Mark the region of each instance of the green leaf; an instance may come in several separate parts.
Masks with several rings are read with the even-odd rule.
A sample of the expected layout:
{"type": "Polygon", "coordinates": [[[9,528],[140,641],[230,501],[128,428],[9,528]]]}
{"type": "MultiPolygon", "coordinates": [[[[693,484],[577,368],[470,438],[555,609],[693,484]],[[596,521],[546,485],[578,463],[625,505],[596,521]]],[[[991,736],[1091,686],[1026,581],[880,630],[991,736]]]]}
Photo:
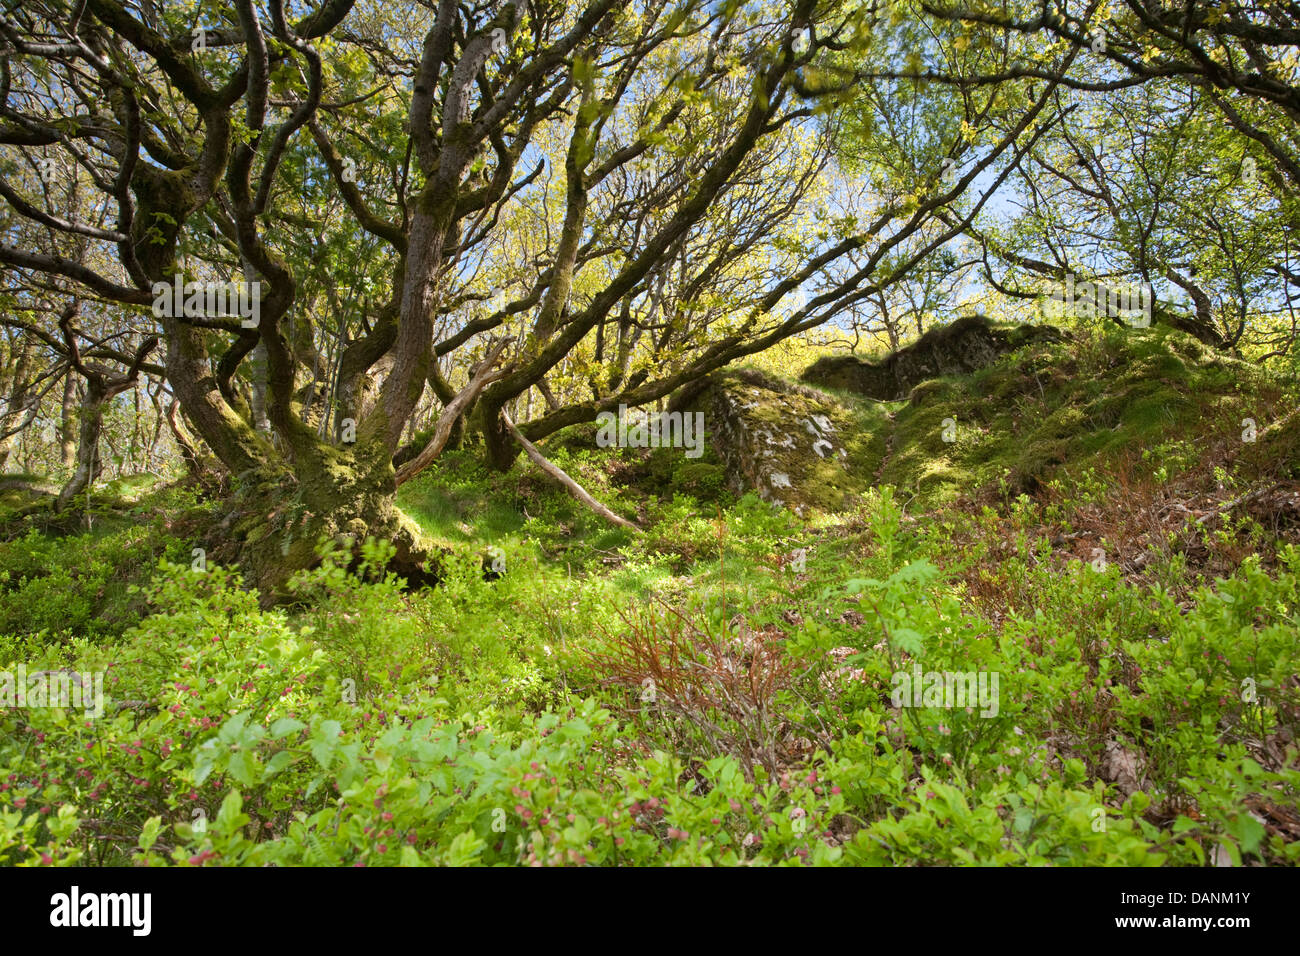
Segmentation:
{"type": "Polygon", "coordinates": [[[226,771],[240,783],[246,786],[254,786],[259,782],[256,770],[256,759],[253,753],[241,750],[232,753],[226,771]]]}
{"type": "Polygon", "coordinates": [[[890,638],[895,647],[913,657],[919,657],[922,651],[924,638],[922,634],[910,628],[900,627],[890,630],[890,638]]]}
{"type": "Polygon", "coordinates": [[[276,753],[267,763],[263,775],[263,779],[269,778],[285,769],[294,762],[295,756],[291,751],[283,750],[276,753]]]}
{"type": "Polygon", "coordinates": [[[562,726],[558,732],[559,736],[564,740],[570,740],[581,739],[591,734],[591,728],[589,724],[580,718],[575,718],[562,726]]]}
{"type": "Polygon", "coordinates": [[[1256,852],[1266,833],[1265,827],[1247,813],[1242,813],[1235,816],[1225,827],[1228,833],[1237,839],[1242,850],[1248,853],[1256,852]]]}
{"type": "Polygon", "coordinates": [[[473,863],[487,846],[473,831],[465,831],[456,837],[452,842],[449,848],[446,863],[450,866],[463,866],[473,863]]]}
{"type": "Polygon", "coordinates": [[[239,740],[249,715],[249,711],[243,711],[230,718],[222,727],[219,732],[218,737],[223,743],[234,743],[239,740]]]}
{"type": "Polygon", "coordinates": [[[209,739],[202,744],[195,759],[193,781],[196,786],[201,785],[211,774],[217,768],[218,756],[215,739],[209,739]]]}
{"type": "Polygon", "coordinates": [[[302,730],[306,726],[304,723],[293,718],[285,717],[277,720],[271,725],[270,732],[270,739],[277,740],[288,735],[302,730]]]}
{"type": "Polygon", "coordinates": [[[339,747],[338,738],[341,732],[341,724],[335,720],[328,720],[323,722],[318,729],[319,737],[311,744],[310,751],[322,769],[328,770],[339,747]]]}
{"type": "Polygon", "coordinates": [[[138,847],[144,851],[150,850],[157,840],[161,829],[161,816],[156,815],[149,818],[142,827],[138,843],[138,847]]]}
{"type": "Polygon", "coordinates": [[[230,833],[249,822],[249,817],[242,813],[242,796],[238,790],[232,790],[224,798],[216,819],[216,825],[222,833],[230,833]]]}
{"type": "Polygon", "coordinates": [[[939,569],[925,559],[919,559],[904,566],[893,573],[889,579],[888,584],[905,583],[927,583],[935,579],[939,573],[939,569]]]}

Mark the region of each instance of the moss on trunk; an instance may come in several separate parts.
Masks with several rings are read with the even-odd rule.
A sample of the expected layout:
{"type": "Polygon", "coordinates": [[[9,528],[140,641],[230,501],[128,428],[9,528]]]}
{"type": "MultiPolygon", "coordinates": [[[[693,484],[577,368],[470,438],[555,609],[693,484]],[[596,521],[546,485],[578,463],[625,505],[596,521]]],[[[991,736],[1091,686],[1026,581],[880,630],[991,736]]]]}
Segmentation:
{"type": "Polygon", "coordinates": [[[264,606],[290,600],[288,584],[294,573],[319,564],[319,543],[329,538],[351,550],[358,561],[362,541],[376,537],[390,542],[396,550],[388,568],[404,578],[412,588],[437,584],[443,552],[396,506],[394,472],[381,442],[362,447],[326,448],[319,462],[306,466],[299,462],[296,474],[267,468],[247,473],[239,478],[228,504],[228,518],[213,534],[213,559],[238,563],[248,582],[260,590],[264,606]]]}

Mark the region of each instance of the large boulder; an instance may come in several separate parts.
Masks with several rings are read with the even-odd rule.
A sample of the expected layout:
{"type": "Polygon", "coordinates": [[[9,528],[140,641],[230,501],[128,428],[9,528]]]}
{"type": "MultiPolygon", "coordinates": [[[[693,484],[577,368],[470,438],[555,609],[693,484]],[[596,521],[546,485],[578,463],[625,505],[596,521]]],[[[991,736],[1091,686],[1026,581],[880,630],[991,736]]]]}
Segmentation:
{"type": "Polygon", "coordinates": [[[1037,338],[1061,339],[1061,333],[1052,326],[995,327],[984,316],[970,316],[930,330],[914,343],[877,362],[867,361],[854,356],[828,356],[817,361],[804,372],[802,380],[814,385],[857,393],[877,400],[892,401],[905,399],[915,386],[927,380],[946,375],[967,374],[988,367],[1001,356],[1015,350],[1037,338]]]}
{"type": "Polygon", "coordinates": [[[847,409],[830,396],[808,387],[778,380],[754,369],[740,369],[706,377],[680,390],[669,405],[670,411],[702,411],[709,442],[725,466],[729,486],[737,493],[754,490],[764,499],[805,516],[810,508],[829,512],[845,506],[848,495],[861,490],[862,481],[854,476],[855,445],[862,440],[847,409]]]}

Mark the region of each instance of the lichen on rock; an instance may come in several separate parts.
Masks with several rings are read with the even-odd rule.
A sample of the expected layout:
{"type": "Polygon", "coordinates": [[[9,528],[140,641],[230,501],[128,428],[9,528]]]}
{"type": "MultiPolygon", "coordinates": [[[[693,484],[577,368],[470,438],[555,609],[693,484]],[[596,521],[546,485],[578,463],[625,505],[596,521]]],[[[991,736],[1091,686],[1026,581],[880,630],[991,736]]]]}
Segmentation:
{"type": "Polygon", "coordinates": [[[704,412],[707,437],[726,466],[730,488],[739,494],[752,489],[766,501],[785,506],[804,517],[812,510],[833,511],[845,506],[847,496],[861,489],[851,467],[854,459],[844,437],[857,433],[847,409],[831,396],[811,388],[778,380],[750,368],[710,376],[679,392],[669,408],[704,412]]]}

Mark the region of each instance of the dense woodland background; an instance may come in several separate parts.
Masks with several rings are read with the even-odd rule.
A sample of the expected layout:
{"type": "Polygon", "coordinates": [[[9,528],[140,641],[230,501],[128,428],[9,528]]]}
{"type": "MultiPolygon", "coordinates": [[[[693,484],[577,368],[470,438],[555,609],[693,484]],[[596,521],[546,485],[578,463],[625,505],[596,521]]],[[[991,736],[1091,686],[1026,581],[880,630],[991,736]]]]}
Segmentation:
{"type": "Polygon", "coordinates": [[[775,1],[528,2],[25,0],[0,12],[0,671],[0,858],[6,864],[863,864],[1262,865],[1300,860],[1300,328],[1299,324],[1300,8],[1290,3],[775,1]],[[703,453],[603,442],[597,424],[628,409],[703,417],[703,453]],[[103,714],[17,701],[17,669],[103,677],[103,714]],[[997,674],[995,708],[896,696],[899,674],[997,674]],[[164,306],[185,286],[255,296],[254,310],[164,306]],[[1147,315],[1114,308],[1117,292],[1147,293],[1147,315]]]}

